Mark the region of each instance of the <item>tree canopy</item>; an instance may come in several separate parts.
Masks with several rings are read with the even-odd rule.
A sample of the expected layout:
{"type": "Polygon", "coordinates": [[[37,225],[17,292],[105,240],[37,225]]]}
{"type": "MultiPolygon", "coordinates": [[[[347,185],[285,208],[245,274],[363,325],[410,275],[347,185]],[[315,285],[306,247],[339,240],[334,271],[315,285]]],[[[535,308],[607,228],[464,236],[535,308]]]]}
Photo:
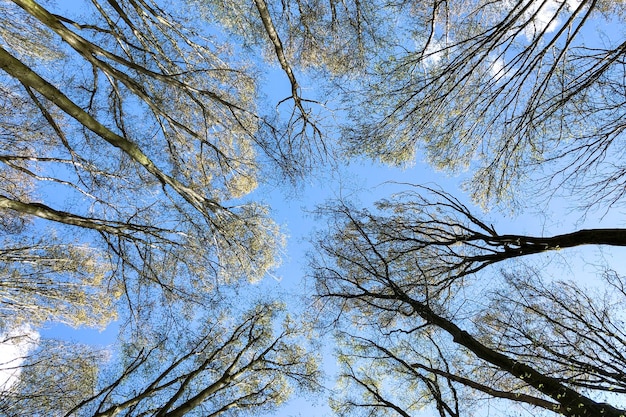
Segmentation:
{"type": "Polygon", "coordinates": [[[65,323],[74,326],[105,326],[117,318],[120,329],[119,372],[104,376],[105,365],[98,354],[84,354],[81,346],[44,347],[49,341],[23,359],[18,383],[5,388],[3,410],[8,415],[110,415],[155,412],[159,414],[206,413],[208,402],[218,407],[210,412],[219,414],[229,408],[266,408],[283,402],[295,380],[315,386],[316,372],[314,355],[300,349],[295,325],[272,338],[274,307],[263,307],[249,319],[244,307],[222,297],[243,283],[259,281],[277,266],[284,237],[268,214],[268,206],[243,198],[257,187],[260,172],[273,169],[292,179],[310,164],[283,145],[298,140],[301,147],[319,138],[314,115],[307,114],[292,74],[294,116],[285,120],[259,107],[255,61],[234,53],[232,44],[210,32],[220,29],[190,12],[191,2],[181,9],[153,1],[92,1],[63,13],[53,3],[29,1],[1,2],[0,58],[2,98],[1,136],[2,282],[0,323],[5,331],[26,324],[65,323]],[[241,321],[227,320],[227,329],[219,326],[227,305],[241,321]],[[150,328],[183,321],[189,325],[174,332],[150,328]],[[140,381],[146,382],[143,393],[134,397],[140,381]],[[223,410],[213,397],[224,394],[223,410]],[[205,383],[214,388],[209,392],[196,388],[205,383]],[[236,332],[222,340],[218,334],[236,332]],[[198,364],[199,355],[209,358],[198,364]],[[55,401],[57,391],[65,396],[55,401]]]}
{"type": "Polygon", "coordinates": [[[0,365],[0,414],[9,416],[58,415],[112,416],[237,415],[274,412],[289,398],[325,392],[316,341],[335,345],[340,371],[329,402],[336,415],[465,416],[492,407],[500,415],[623,416],[626,388],[625,279],[619,263],[604,262],[587,282],[543,262],[553,254],[574,260],[573,247],[626,247],[626,228],[572,225],[552,235],[533,223],[509,232],[497,220],[530,212],[547,212],[553,202],[586,218],[620,213],[626,188],[623,143],[625,80],[624,4],[602,0],[294,1],[248,0],[95,0],[71,2],[0,0],[0,344],[19,352],[0,365]],[[319,203],[308,272],[314,285],[301,288],[308,303],[263,291],[264,280],[278,270],[289,241],[272,213],[283,201],[263,201],[262,191],[274,187],[290,198],[316,180],[344,197],[319,203]],[[369,205],[342,194],[343,175],[353,162],[367,164],[357,176],[380,163],[402,167],[425,161],[435,170],[459,175],[461,189],[443,189],[433,184],[395,184],[404,190],[369,205]],[[34,330],[54,323],[101,328],[115,324],[119,337],[111,349],[35,336],[34,330]],[[322,337],[329,328],[335,340],[322,337]]]}
{"type": "Polygon", "coordinates": [[[466,415],[482,395],[568,416],[623,415],[625,410],[604,400],[607,396],[623,392],[624,364],[624,334],[621,324],[625,277],[607,268],[600,277],[608,289],[595,295],[567,279],[549,281],[540,270],[527,264],[511,264],[509,260],[584,245],[625,246],[626,229],[581,230],[568,234],[544,237],[503,234],[474,215],[456,199],[440,190],[418,187],[414,190],[377,203],[377,212],[355,209],[341,202],[323,208],[322,213],[329,218],[329,233],[322,234],[317,243],[320,252],[312,266],[319,298],[327,301],[329,312],[338,322],[346,397],[335,400],[340,416],[375,409],[377,413],[406,416],[432,403],[442,417],[466,415]],[[504,264],[500,270],[493,270],[495,264],[504,264]]]}
{"type": "Polygon", "coordinates": [[[469,167],[473,174],[467,185],[475,199],[484,204],[513,199],[524,189],[535,192],[577,194],[581,206],[605,205],[619,202],[623,195],[622,136],[624,38],[620,35],[624,12],[622,3],[599,1],[479,1],[394,2],[402,29],[393,48],[385,51],[362,84],[349,93],[359,105],[354,106],[346,131],[354,153],[368,155],[386,162],[401,163],[412,160],[418,152],[423,152],[434,167],[454,172],[469,167]],[[538,180],[540,187],[532,187],[538,180]]]}

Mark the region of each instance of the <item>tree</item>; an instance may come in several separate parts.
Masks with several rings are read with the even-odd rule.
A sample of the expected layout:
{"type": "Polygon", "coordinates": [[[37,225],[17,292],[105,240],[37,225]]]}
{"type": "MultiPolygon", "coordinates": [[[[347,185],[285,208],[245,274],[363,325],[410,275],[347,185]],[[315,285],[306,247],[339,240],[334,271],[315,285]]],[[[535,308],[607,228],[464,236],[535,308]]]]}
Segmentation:
{"type": "Polygon", "coordinates": [[[342,416],[355,412],[360,415],[384,414],[409,416],[414,410],[433,403],[440,416],[461,416],[485,397],[548,412],[571,416],[624,415],[620,400],[624,392],[625,364],[623,354],[626,339],[621,325],[624,299],[624,278],[610,270],[603,277],[608,285],[607,293],[597,296],[569,281],[547,282],[536,269],[509,260],[582,245],[604,245],[625,246],[626,231],[622,229],[581,230],[568,234],[546,237],[499,234],[496,229],[473,214],[455,198],[437,189],[419,187],[377,204],[378,213],[355,209],[342,202],[324,208],[322,212],[330,218],[330,230],[316,241],[320,252],[313,264],[318,296],[336,322],[343,347],[340,356],[344,364],[343,379],[348,397],[336,400],[336,408],[342,416]],[[499,279],[493,264],[502,265],[499,279]],[[488,288],[481,284],[490,279],[488,288]]]}
{"type": "Polygon", "coordinates": [[[264,119],[255,113],[254,79],[243,63],[236,62],[221,45],[192,28],[203,26],[170,14],[154,2],[94,2],[85,22],[56,14],[33,1],[3,3],[3,39],[7,40],[0,54],[3,96],[12,111],[3,113],[3,186],[0,202],[5,218],[23,228],[10,230],[6,239],[19,246],[17,235],[42,234],[44,223],[30,220],[36,218],[56,223],[44,233],[61,235],[61,241],[78,228],[83,230],[82,242],[61,242],[58,251],[65,245],[91,246],[104,254],[102,268],[114,271],[102,285],[121,288],[122,294],[131,294],[124,288],[149,284],[173,296],[188,296],[200,288],[213,288],[216,281],[258,280],[277,263],[276,250],[281,246],[281,236],[262,205],[234,200],[250,192],[256,185],[258,143],[268,143],[264,119]]]}
{"type": "Polygon", "coordinates": [[[284,313],[280,304],[260,303],[241,315],[234,311],[206,309],[200,322],[174,321],[170,315],[162,322],[152,323],[154,327],[144,327],[144,338],[126,342],[120,352],[107,358],[104,352],[94,352],[93,348],[48,341],[23,365],[19,383],[4,391],[0,402],[0,412],[6,416],[35,415],[100,416],[135,415],[170,416],[195,415],[209,416],[228,415],[231,409],[247,412],[271,411],[287,399],[295,388],[309,391],[317,389],[318,371],[315,357],[299,345],[304,334],[284,313]],[[274,321],[282,317],[282,325],[274,332],[274,321]]]}
{"type": "Polygon", "coordinates": [[[277,108],[288,115],[277,133],[275,160],[284,171],[296,173],[313,169],[322,162],[334,162],[334,154],[339,148],[330,133],[337,129],[333,124],[324,126],[322,120],[334,116],[343,83],[361,74],[378,53],[390,46],[388,39],[393,29],[385,24],[386,8],[377,2],[300,0],[290,2],[257,0],[250,2],[235,0],[226,2],[193,0],[193,5],[211,22],[220,22],[224,31],[235,36],[235,42],[246,48],[260,48],[263,55],[278,63],[288,80],[290,93],[278,102],[277,108]],[[340,79],[339,85],[329,84],[329,79],[340,79]],[[299,165],[294,165],[294,160],[300,161],[299,165]]]}
{"type": "Polygon", "coordinates": [[[4,389],[2,411],[8,415],[112,414],[219,414],[230,408],[253,409],[271,408],[288,398],[293,379],[313,387],[316,376],[314,359],[289,339],[297,333],[287,321],[278,337],[272,334],[277,307],[268,299],[240,321],[210,316],[227,305],[237,286],[260,280],[277,265],[284,238],[268,214],[268,207],[245,197],[255,189],[262,170],[277,170],[294,178],[306,171],[317,156],[304,149],[321,137],[321,130],[298,89],[297,82],[272,33],[272,22],[264,2],[256,2],[257,14],[293,87],[294,114],[286,120],[259,107],[256,60],[233,54],[235,46],[210,34],[219,29],[189,10],[194,2],[177,5],[175,11],[164,2],[136,0],[94,1],[70,12],[48,1],[19,0],[0,3],[0,86],[3,106],[0,110],[0,269],[4,272],[0,288],[0,321],[4,334],[26,322],[39,326],[52,321],[78,326],[104,326],[119,316],[120,344],[125,345],[116,374],[104,375],[102,358],[83,346],[46,344],[22,359],[18,382],[4,389]],[[280,164],[263,166],[269,160],[280,164]]]}
{"type": "Polygon", "coordinates": [[[395,44],[373,62],[363,83],[348,90],[345,99],[352,103],[350,117],[345,130],[352,154],[364,155],[393,164],[408,163],[423,151],[429,162],[438,168],[457,172],[471,166],[472,175],[467,185],[475,200],[489,207],[496,201],[523,200],[521,190],[550,195],[571,193],[577,195],[581,204],[587,207],[617,203],[623,197],[624,171],[622,163],[623,77],[624,40],[610,25],[622,23],[625,15],[622,3],[590,0],[576,1],[478,1],[467,2],[443,1],[394,3],[393,16],[398,16],[395,44]]]}
{"type": "MultiPolygon", "coordinates": [[[[343,348],[345,395],[334,403],[340,413],[409,415],[416,409],[432,402],[440,415],[461,416],[480,396],[567,415],[624,415],[620,401],[624,340],[619,324],[621,291],[612,297],[588,296],[589,291],[565,281],[550,282],[519,259],[536,259],[538,254],[583,245],[624,246],[624,229],[589,229],[550,237],[501,234],[453,197],[440,190],[424,188],[378,204],[376,213],[341,202],[321,209],[330,220],[329,231],[316,241],[320,254],[312,263],[320,301],[342,312],[333,316],[343,348]],[[496,289],[480,288],[480,278],[488,279],[496,289]]],[[[350,115],[343,128],[350,155],[366,155],[390,164],[410,163],[422,151],[433,167],[454,172],[469,170],[468,189],[485,210],[500,202],[535,204],[541,196],[566,195],[576,207],[608,209],[623,202],[622,126],[623,112],[623,38],[594,31],[593,27],[623,21],[623,5],[600,1],[563,2],[508,1],[437,2],[397,2],[380,6],[395,18],[390,48],[375,56],[361,81],[344,88],[350,115]]],[[[623,280],[617,273],[607,273],[611,278],[605,285],[621,288],[623,280]]]]}
{"type": "MultiPolygon", "coordinates": [[[[48,0],[0,1],[0,272],[0,325],[4,328],[53,320],[75,325],[103,326],[120,316],[119,361],[109,375],[99,368],[101,356],[80,347],[67,346],[68,357],[43,348],[27,358],[18,384],[8,389],[2,408],[6,413],[112,415],[219,414],[229,409],[272,407],[284,399],[291,380],[311,386],[317,377],[309,356],[296,348],[291,323],[276,337],[270,296],[255,310],[239,320],[215,313],[240,300],[241,284],[259,281],[277,266],[284,239],[265,205],[251,200],[250,194],[269,171],[294,182],[334,155],[336,126],[327,124],[326,102],[338,98],[347,117],[340,143],[349,155],[367,155],[399,165],[424,149],[433,165],[446,169],[471,168],[470,190],[482,205],[514,198],[529,178],[548,194],[575,191],[582,206],[612,207],[625,195],[622,157],[624,40],[586,36],[591,22],[623,21],[623,5],[605,0],[424,2],[186,0],[175,5],[159,0],[94,0],[69,13],[48,0]],[[263,100],[258,78],[273,63],[288,83],[286,98],[263,100]],[[73,376],[63,383],[52,365],[66,361],[73,376]],[[308,93],[303,87],[312,78],[321,92],[308,93]],[[54,394],[46,404],[34,400],[44,391],[54,394]]],[[[314,267],[320,298],[341,309],[336,319],[343,351],[344,381],[364,396],[336,400],[338,411],[371,410],[406,415],[425,403],[432,403],[441,415],[458,415],[482,396],[569,415],[624,415],[614,397],[623,391],[623,337],[613,307],[623,292],[600,302],[569,282],[550,283],[531,268],[510,269],[511,261],[581,245],[625,245],[622,229],[581,230],[551,237],[500,234],[452,196],[432,188],[380,203],[376,213],[341,203],[327,208],[334,230],[320,239],[321,255],[314,267]],[[476,278],[491,273],[501,286],[487,294],[478,292],[476,278]],[[388,392],[389,383],[403,388],[404,399],[388,392]]],[[[621,276],[607,273],[607,284],[623,289],[621,276]]]]}
{"type": "MultiPolygon", "coordinates": [[[[49,415],[59,415],[60,411],[72,408],[81,400],[90,396],[97,385],[98,373],[98,368],[107,363],[107,352],[98,350],[93,347],[47,339],[31,341],[31,352],[27,352],[22,358],[23,362],[19,364],[3,364],[2,368],[6,369],[11,365],[19,370],[14,383],[0,387],[0,415],[15,417],[20,416],[49,415]]],[[[15,335],[19,338],[29,337],[25,335],[15,335]]]]}

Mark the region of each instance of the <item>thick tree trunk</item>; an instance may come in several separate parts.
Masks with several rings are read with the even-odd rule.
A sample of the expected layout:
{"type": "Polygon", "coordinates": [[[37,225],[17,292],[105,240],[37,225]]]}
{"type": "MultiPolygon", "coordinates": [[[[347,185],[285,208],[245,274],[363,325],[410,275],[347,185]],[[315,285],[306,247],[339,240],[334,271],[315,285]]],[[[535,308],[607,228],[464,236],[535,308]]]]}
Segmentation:
{"type": "Polygon", "coordinates": [[[486,265],[513,258],[540,253],[546,251],[563,249],[587,245],[597,245],[626,246],[626,229],[583,229],[570,233],[548,237],[538,237],[519,235],[476,235],[463,240],[467,243],[481,241],[485,242],[488,253],[466,257],[468,261],[484,263],[486,265]]]}
{"type": "Polygon", "coordinates": [[[420,316],[425,321],[442,329],[452,336],[454,342],[468,349],[479,358],[524,381],[559,404],[553,411],[569,417],[622,417],[626,414],[626,410],[621,410],[605,403],[598,403],[582,395],[551,377],[543,374],[527,364],[516,361],[505,355],[483,344],[468,333],[452,322],[436,314],[427,306],[412,299],[401,293],[400,298],[411,305],[420,316]]]}

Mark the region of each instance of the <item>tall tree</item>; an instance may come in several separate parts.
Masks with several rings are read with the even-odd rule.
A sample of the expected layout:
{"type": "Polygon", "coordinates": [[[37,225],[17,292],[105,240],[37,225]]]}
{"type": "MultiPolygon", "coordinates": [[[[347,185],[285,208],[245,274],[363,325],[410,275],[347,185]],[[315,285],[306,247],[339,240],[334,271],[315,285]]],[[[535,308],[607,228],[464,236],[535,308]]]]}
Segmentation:
{"type": "Polygon", "coordinates": [[[104,287],[131,287],[137,283],[152,283],[170,296],[189,296],[214,287],[216,282],[247,280],[256,282],[277,263],[276,251],[283,239],[262,205],[236,200],[256,188],[259,145],[271,142],[265,120],[255,111],[255,80],[246,63],[231,55],[227,47],[204,33],[205,23],[173,14],[154,2],[114,1],[85,3],[82,17],[60,15],[33,1],[2,2],[2,37],[4,41],[0,56],[4,105],[2,119],[2,188],[0,204],[7,227],[6,239],[10,247],[21,246],[20,239],[31,234],[60,235],[59,251],[65,245],[91,246],[102,253],[103,267],[112,271],[104,287]],[[67,239],[78,230],[84,230],[78,242],[67,239]]]}
{"type": "MultiPolygon", "coordinates": [[[[321,132],[313,115],[308,114],[288,62],[276,54],[292,85],[295,116],[284,121],[258,108],[256,60],[233,54],[237,46],[210,34],[220,29],[188,9],[194,5],[138,0],[85,2],[68,13],[60,3],[18,0],[0,2],[0,86],[3,105],[0,111],[0,269],[4,272],[0,288],[0,324],[4,331],[28,321],[36,326],[51,321],[74,325],[103,326],[119,316],[121,352],[118,372],[106,380],[100,356],[78,346],[64,345],[61,353],[51,341],[23,359],[18,382],[4,389],[2,411],[9,415],[112,415],[119,414],[216,415],[234,407],[254,409],[270,408],[288,398],[292,380],[313,386],[316,376],[314,360],[291,339],[297,332],[289,322],[278,336],[272,334],[277,307],[269,300],[240,320],[210,316],[232,300],[223,301],[223,294],[243,283],[260,281],[276,265],[283,238],[265,206],[245,198],[256,186],[266,158],[279,161],[283,174],[296,176],[312,165],[302,156],[315,157],[283,148],[283,141],[299,143],[293,150],[306,148],[308,140],[319,140],[321,132]]],[[[278,45],[264,2],[257,2],[256,13],[274,46],[278,45]]]]}
{"type": "Polygon", "coordinates": [[[337,108],[342,84],[361,74],[372,60],[382,51],[392,45],[388,40],[393,29],[384,23],[388,9],[394,9],[378,2],[301,0],[291,2],[258,0],[205,1],[191,0],[196,8],[211,22],[219,21],[225,32],[235,36],[235,41],[252,50],[260,49],[270,62],[276,63],[287,78],[289,87],[287,95],[279,98],[277,108],[283,116],[277,144],[277,162],[288,171],[317,165],[338,147],[327,133],[337,129],[334,125],[326,126],[326,131],[321,129],[323,119],[335,116],[327,110],[337,108]],[[339,86],[328,83],[329,79],[340,79],[339,86]],[[292,163],[295,157],[302,163],[298,167],[292,163]]]}
{"type": "MultiPolygon", "coordinates": [[[[14,382],[0,387],[0,415],[9,417],[44,415],[58,415],[64,410],[70,409],[83,399],[93,395],[93,391],[97,387],[98,373],[100,366],[106,365],[108,352],[96,349],[90,346],[47,339],[31,340],[30,352],[23,351],[24,355],[20,359],[22,363],[5,363],[0,368],[5,372],[14,371],[14,382]]],[[[15,334],[13,342],[22,343],[28,335],[15,334]]]]}
{"type": "Polygon", "coordinates": [[[347,92],[346,99],[353,103],[351,116],[345,130],[352,153],[363,154],[394,164],[407,163],[424,152],[430,162],[440,169],[458,171],[471,166],[473,175],[468,183],[475,200],[485,204],[519,197],[522,189],[550,194],[570,192],[583,197],[576,201],[585,206],[617,202],[624,193],[623,140],[624,97],[623,88],[625,42],[619,29],[625,16],[622,3],[599,0],[565,1],[506,0],[490,1],[463,1],[399,2],[393,15],[397,16],[396,45],[372,63],[366,81],[347,92]]]}
{"type": "Polygon", "coordinates": [[[304,333],[286,316],[280,304],[260,303],[244,313],[222,309],[206,309],[197,321],[175,320],[170,316],[161,316],[162,322],[153,322],[151,327],[144,327],[144,338],[127,341],[119,352],[106,354],[85,346],[46,341],[23,365],[18,383],[4,390],[0,402],[0,414],[10,416],[54,415],[77,416],[171,416],[194,415],[208,416],[231,415],[229,410],[250,413],[273,410],[288,398],[294,390],[309,391],[318,389],[318,370],[315,357],[300,346],[304,333]]]}
{"type": "MultiPolygon", "coordinates": [[[[442,190],[422,188],[379,203],[376,211],[358,209],[343,202],[323,208],[331,229],[316,242],[321,254],[312,263],[319,296],[338,326],[345,393],[333,403],[341,414],[408,416],[429,403],[443,416],[463,415],[484,398],[541,412],[568,415],[623,415],[624,340],[620,325],[623,278],[607,271],[605,285],[614,289],[612,295],[593,295],[567,280],[551,282],[516,260],[532,258],[541,253],[584,245],[625,245],[624,229],[594,229],[547,237],[503,234],[442,190]],[[480,284],[488,279],[491,289],[480,284]]],[[[624,201],[622,129],[624,38],[610,28],[624,19],[623,5],[605,1],[519,1],[397,2],[387,6],[395,26],[388,41],[394,46],[374,56],[359,83],[345,85],[344,99],[351,105],[344,131],[349,154],[364,155],[393,164],[408,163],[423,152],[434,167],[457,172],[469,168],[468,186],[474,199],[488,209],[494,202],[523,200],[523,191],[534,191],[534,196],[573,195],[572,205],[605,209],[624,201]]]]}
{"type": "Polygon", "coordinates": [[[459,416],[467,414],[473,405],[481,406],[483,397],[544,412],[551,412],[574,417],[624,414],[620,401],[623,397],[626,366],[623,355],[626,339],[620,324],[624,300],[624,278],[609,270],[604,276],[609,289],[606,293],[595,296],[572,282],[543,280],[540,273],[522,264],[511,264],[509,260],[582,245],[626,245],[625,229],[580,230],[569,234],[545,237],[502,234],[473,214],[455,198],[437,189],[419,187],[378,204],[379,212],[355,209],[342,202],[322,210],[330,220],[330,231],[316,242],[320,252],[313,264],[318,296],[329,305],[329,313],[338,324],[347,397],[335,400],[340,415],[367,415],[371,413],[409,416],[417,409],[433,403],[440,416],[459,416]],[[493,270],[495,263],[501,266],[501,272],[493,270]]]}

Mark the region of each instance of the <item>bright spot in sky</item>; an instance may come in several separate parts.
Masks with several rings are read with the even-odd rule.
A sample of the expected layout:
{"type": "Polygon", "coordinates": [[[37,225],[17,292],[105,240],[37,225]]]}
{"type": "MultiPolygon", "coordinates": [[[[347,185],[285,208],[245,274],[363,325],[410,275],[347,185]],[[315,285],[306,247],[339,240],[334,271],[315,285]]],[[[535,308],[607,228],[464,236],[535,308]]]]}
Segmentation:
{"type": "Polygon", "coordinates": [[[489,70],[491,74],[495,80],[500,80],[505,73],[506,73],[505,64],[504,60],[500,57],[498,57],[490,63],[489,70]]]}
{"type": "MultiPolygon", "coordinates": [[[[527,19],[532,19],[531,25],[526,26],[524,33],[527,39],[531,40],[544,31],[547,33],[553,32],[557,28],[560,23],[560,19],[556,17],[558,10],[562,6],[562,1],[554,0],[548,0],[544,1],[538,0],[532,3],[526,12],[525,15],[527,19]]],[[[565,0],[566,5],[565,7],[571,11],[575,10],[580,4],[582,0],[565,0]]]]}
{"type": "Polygon", "coordinates": [[[443,52],[446,46],[443,41],[435,40],[431,40],[424,52],[424,63],[428,66],[436,65],[440,62],[443,56],[443,52]]]}
{"type": "MultiPolygon", "coordinates": [[[[539,35],[554,32],[562,22],[560,17],[557,16],[564,0],[535,0],[530,2],[524,14],[525,27],[521,31],[528,41],[531,41],[539,35]]],[[[444,56],[444,50],[455,42],[453,39],[448,39],[446,34],[446,40],[431,39],[423,52],[424,56],[423,63],[428,67],[438,64],[444,56]]],[[[490,69],[490,73],[499,80],[506,73],[505,62],[500,56],[491,62],[490,69]]],[[[565,5],[562,11],[571,13],[579,7],[582,0],[565,0],[565,5]]],[[[509,8],[520,7],[517,0],[509,0],[507,4],[509,8]]]]}
{"type": "Polygon", "coordinates": [[[13,329],[8,332],[0,335],[0,391],[4,391],[8,389],[17,382],[21,371],[21,366],[29,352],[36,348],[39,342],[39,333],[32,329],[30,325],[23,325],[13,329]]]}

